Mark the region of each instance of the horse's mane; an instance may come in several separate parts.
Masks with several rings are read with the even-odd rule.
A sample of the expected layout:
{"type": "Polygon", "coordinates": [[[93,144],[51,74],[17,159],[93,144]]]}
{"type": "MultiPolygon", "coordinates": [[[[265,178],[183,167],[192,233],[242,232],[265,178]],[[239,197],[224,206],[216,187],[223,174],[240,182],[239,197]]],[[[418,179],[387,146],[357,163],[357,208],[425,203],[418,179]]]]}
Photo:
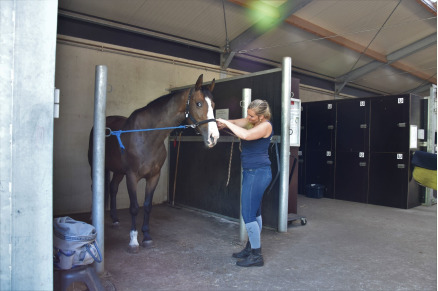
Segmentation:
{"type": "Polygon", "coordinates": [[[159,108],[163,107],[172,97],[184,91],[185,90],[178,90],[159,97],[153,100],[145,106],[141,108],[139,108],[135,110],[131,113],[131,116],[137,114],[150,108],[158,107],[159,108]]]}
{"type": "MultiPolygon", "coordinates": [[[[139,108],[135,110],[131,113],[131,116],[137,114],[150,108],[158,107],[159,108],[163,108],[169,100],[170,100],[176,95],[181,93],[185,91],[187,89],[180,89],[159,97],[158,98],[153,100],[145,106],[141,108],[139,108]]],[[[209,96],[211,99],[211,94],[208,94],[209,90],[208,90],[206,85],[205,85],[201,87],[201,91],[203,92],[204,96],[209,96]]]]}

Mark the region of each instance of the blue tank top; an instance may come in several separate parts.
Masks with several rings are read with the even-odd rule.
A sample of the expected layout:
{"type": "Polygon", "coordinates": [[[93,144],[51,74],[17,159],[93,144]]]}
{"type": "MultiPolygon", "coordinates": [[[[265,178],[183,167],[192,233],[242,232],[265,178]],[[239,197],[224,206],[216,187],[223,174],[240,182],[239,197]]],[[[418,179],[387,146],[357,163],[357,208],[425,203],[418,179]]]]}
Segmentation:
{"type": "Polygon", "coordinates": [[[242,168],[247,169],[251,169],[263,167],[272,165],[269,157],[268,150],[273,134],[273,128],[271,134],[268,138],[262,138],[255,140],[247,141],[245,140],[241,140],[242,148],[241,156],[242,168]]]}

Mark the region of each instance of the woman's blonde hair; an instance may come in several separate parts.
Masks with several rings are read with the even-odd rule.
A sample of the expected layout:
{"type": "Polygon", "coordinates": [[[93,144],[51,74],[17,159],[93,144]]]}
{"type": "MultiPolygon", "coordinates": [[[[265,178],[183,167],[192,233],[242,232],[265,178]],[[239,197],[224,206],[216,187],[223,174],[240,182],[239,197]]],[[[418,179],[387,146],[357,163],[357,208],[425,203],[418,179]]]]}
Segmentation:
{"type": "Polygon", "coordinates": [[[270,120],[271,116],[270,106],[266,100],[256,99],[255,99],[248,105],[248,109],[250,109],[254,111],[257,116],[262,115],[264,116],[266,120],[270,120]]]}

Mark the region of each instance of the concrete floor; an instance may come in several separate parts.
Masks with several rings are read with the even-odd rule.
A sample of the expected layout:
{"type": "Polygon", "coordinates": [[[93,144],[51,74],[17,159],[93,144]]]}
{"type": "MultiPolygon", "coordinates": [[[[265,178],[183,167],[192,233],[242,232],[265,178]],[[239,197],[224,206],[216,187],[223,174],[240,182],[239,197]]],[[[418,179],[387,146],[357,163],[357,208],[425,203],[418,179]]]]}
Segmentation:
{"type": "Polygon", "coordinates": [[[334,290],[437,290],[437,210],[436,205],[430,207],[422,206],[407,210],[328,199],[313,199],[298,195],[298,214],[306,216],[308,223],[303,227],[298,220],[288,226],[288,233],[280,233],[265,228],[262,233],[262,244],[265,267],[242,268],[235,265],[236,260],[231,257],[232,252],[238,251],[245,245],[239,242],[239,225],[235,222],[187,209],[179,209],[164,205],[154,205],[151,218],[151,234],[154,240],[154,247],[147,249],[141,248],[138,254],[131,254],[126,251],[129,240],[130,217],[127,210],[120,210],[121,225],[113,228],[108,218],[105,233],[105,269],[108,275],[102,279],[108,290],[334,290]]]}

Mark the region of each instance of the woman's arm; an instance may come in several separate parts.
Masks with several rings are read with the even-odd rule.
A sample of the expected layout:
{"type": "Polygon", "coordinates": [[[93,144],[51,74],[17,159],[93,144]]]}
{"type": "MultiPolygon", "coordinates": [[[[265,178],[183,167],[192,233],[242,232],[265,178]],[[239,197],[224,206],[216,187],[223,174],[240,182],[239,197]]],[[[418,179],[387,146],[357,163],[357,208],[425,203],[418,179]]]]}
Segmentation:
{"type": "MultiPolygon", "coordinates": [[[[236,120],[231,121],[218,118],[218,127],[223,128],[227,127],[238,137],[244,140],[254,140],[269,137],[272,131],[272,125],[268,122],[263,122],[257,126],[254,127],[248,130],[236,124],[236,120]]],[[[243,124],[242,120],[239,120],[238,124],[243,124]]],[[[248,124],[247,120],[245,124],[248,124]]]]}
{"type": "MultiPolygon", "coordinates": [[[[243,128],[247,127],[249,123],[247,119],[246,118],[243,118],[239,119],[227,120],[227,121],[236,125],[243,128]]],[[[219,130],[223,129],[227,127],[224,123],[218,122],[217,121],[217,125],[219,130]]]]}

